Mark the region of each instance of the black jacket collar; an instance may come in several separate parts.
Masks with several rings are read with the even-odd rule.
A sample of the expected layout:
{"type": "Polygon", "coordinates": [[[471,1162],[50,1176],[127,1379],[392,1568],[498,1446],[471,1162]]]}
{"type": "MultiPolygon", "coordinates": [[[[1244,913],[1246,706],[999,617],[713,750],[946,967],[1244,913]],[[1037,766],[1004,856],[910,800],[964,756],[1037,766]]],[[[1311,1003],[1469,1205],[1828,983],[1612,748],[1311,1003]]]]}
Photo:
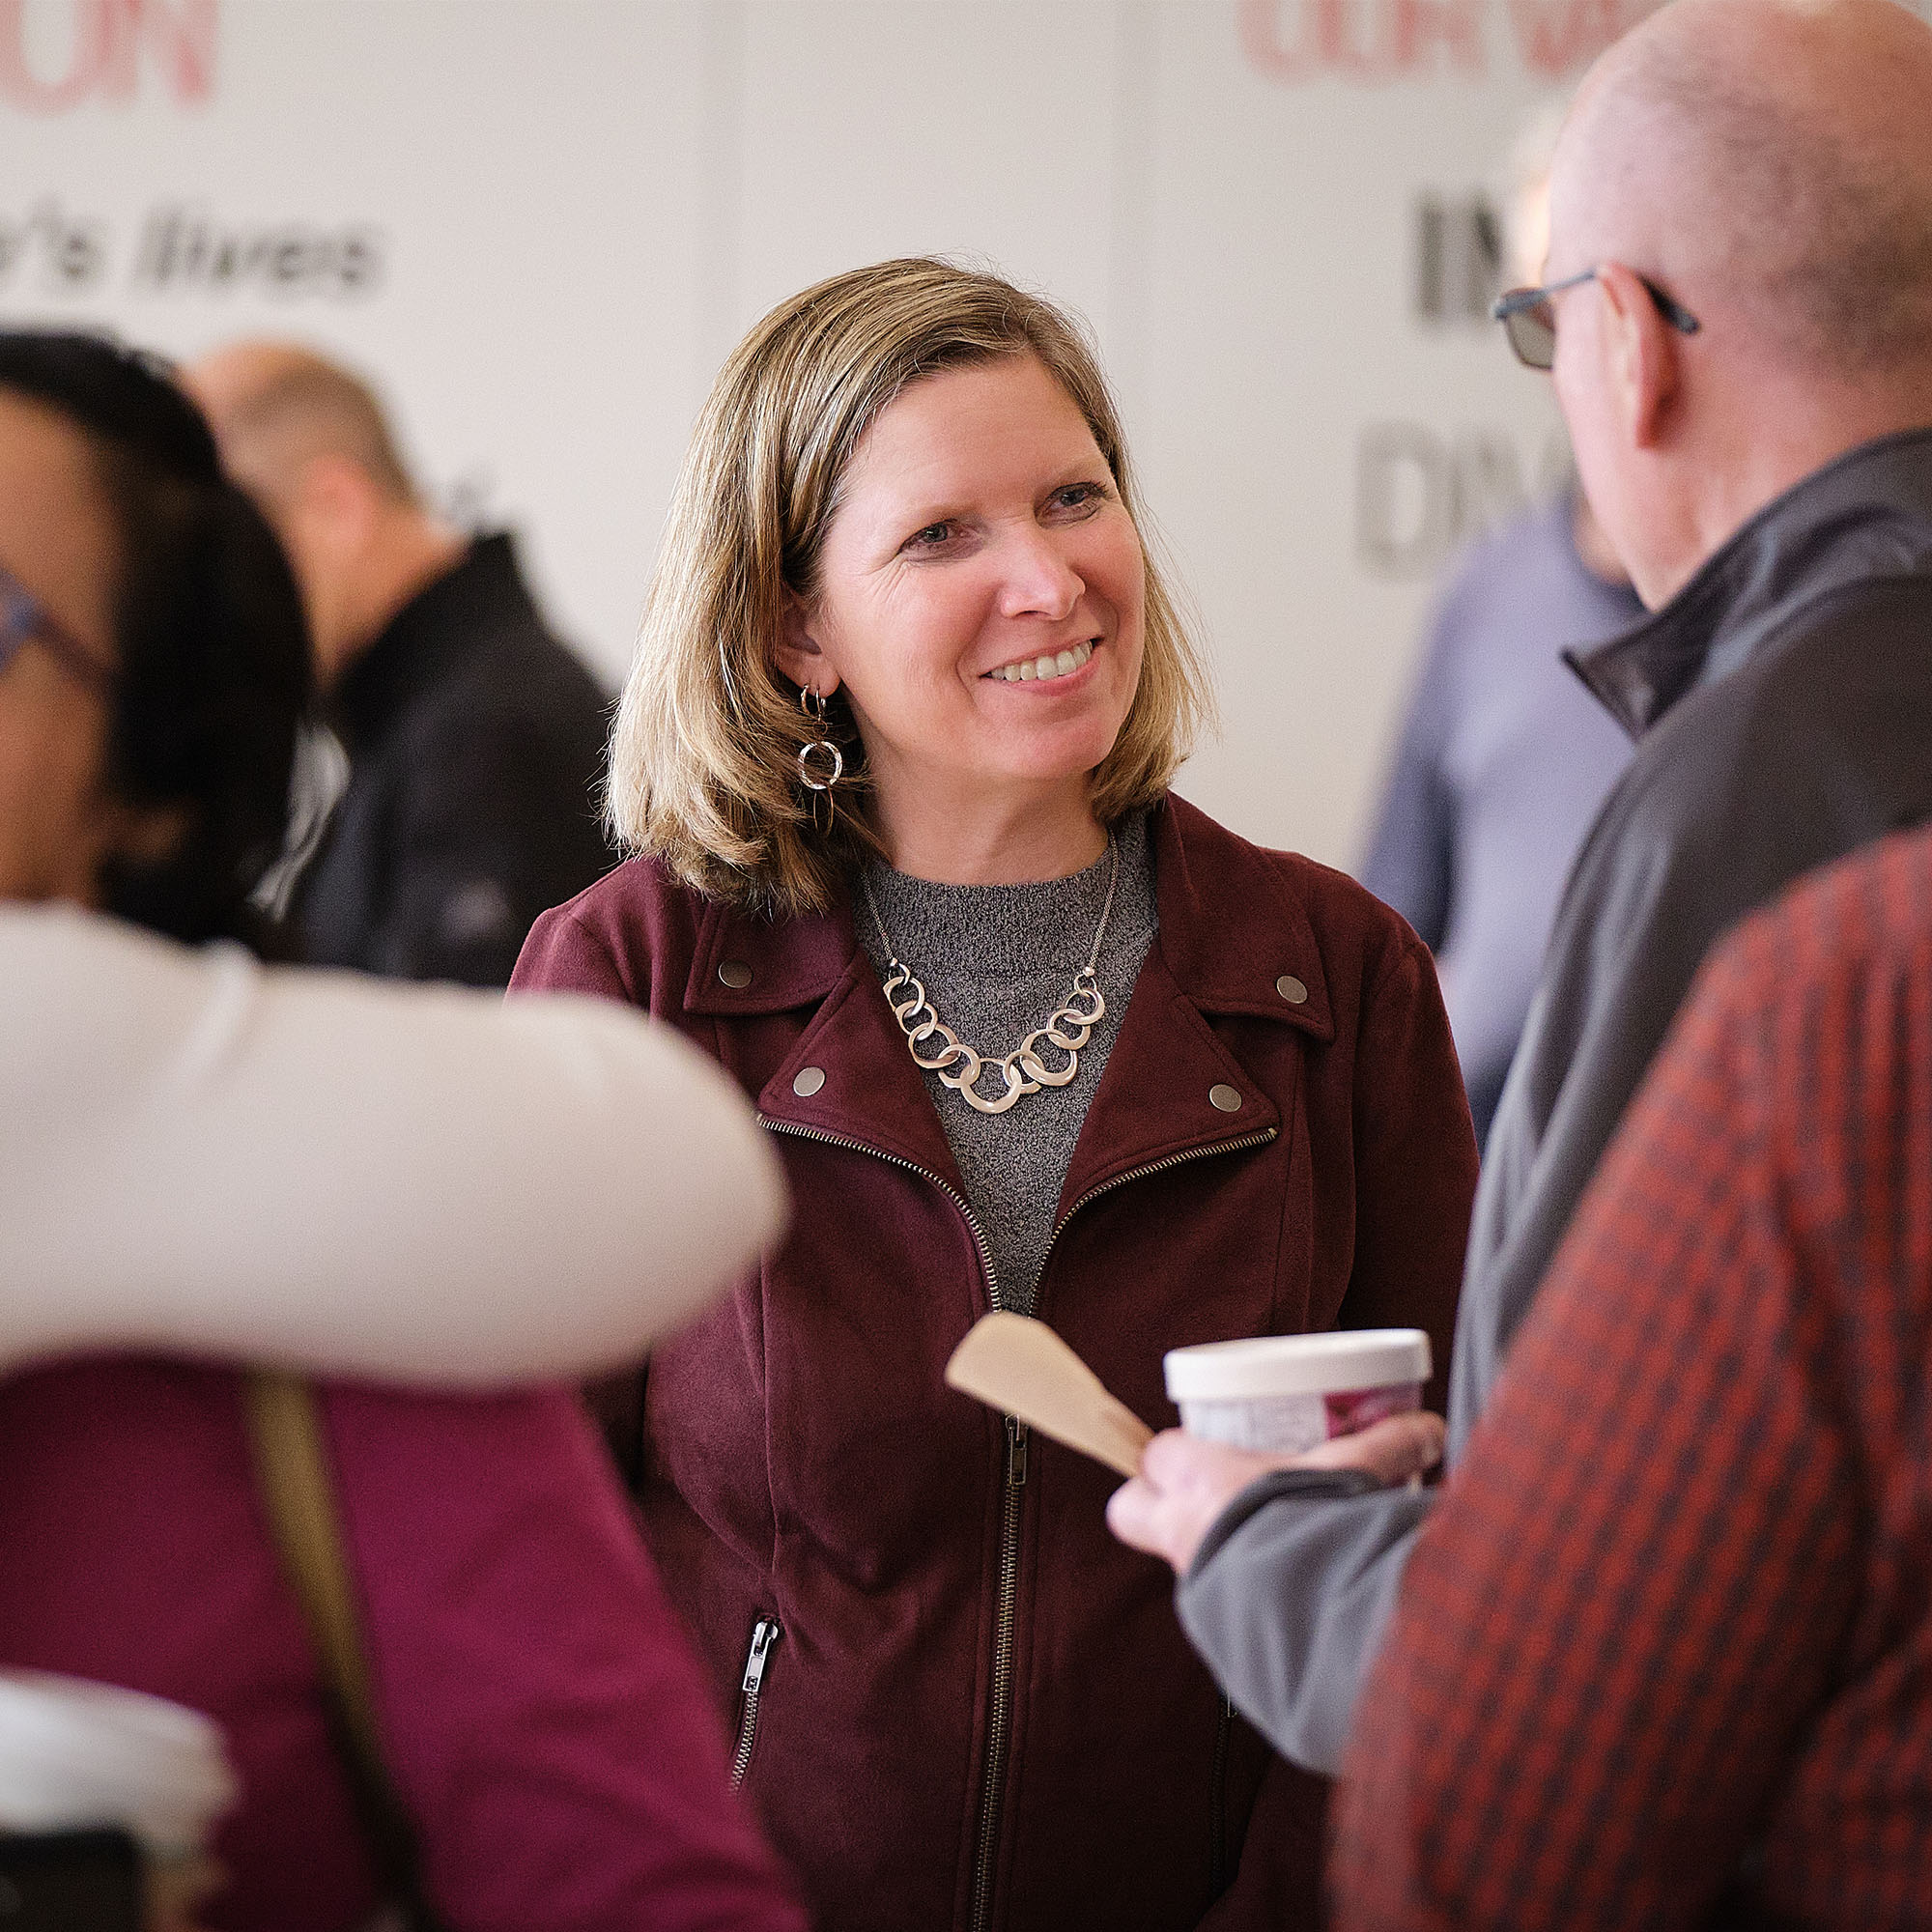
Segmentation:
{"type": "Polygon", "coordinates": [[[411,599],[344,674],[331,698],[332,723],[353,756],[369,748],[420,695],[443,683],[460,661],[477,649],[487,634],[502,627],[507,612],[527,611],[532,627],[540,623],[520,570],[513,539],[505,532],[477,537],[456,564],[411,599]]]}
{"type": "Polygon", "coordinates": [[[1932,574],[1932,427],[1900,433],[1859,446],[1823,467],[1759,511],[1705,562],[1672,601],[1634,629],[1596,648],[1563,655],[1590,690],[1634,739],[1643,736],[1690,691],[1741,666],[1795,610],[1858,579],[1932,574]]]}

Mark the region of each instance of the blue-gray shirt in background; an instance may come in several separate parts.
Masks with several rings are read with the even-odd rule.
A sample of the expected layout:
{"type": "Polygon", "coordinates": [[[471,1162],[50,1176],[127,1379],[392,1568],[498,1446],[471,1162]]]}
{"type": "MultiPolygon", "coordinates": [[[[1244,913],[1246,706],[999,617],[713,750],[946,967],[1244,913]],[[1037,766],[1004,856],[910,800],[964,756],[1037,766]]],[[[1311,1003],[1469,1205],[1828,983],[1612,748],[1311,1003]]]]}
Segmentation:
{"type": "Polygon", "coordinates": [[[1484,1144],[1533,996],[1564,879],[1597,810],[1631,757],[1632,743],[1560,658],[1564,648],[1592,645],[1631,629],[1644,614],[1634,590],[1606,582],[1580,560],[1573,534],[1573,500],[1568,496],[1517,519],[1468,551],[1437,606],[1380,815],[1360,874],[1366,887],[1404,915],[1434,952],[1480,1144],[1484,1144]]]}

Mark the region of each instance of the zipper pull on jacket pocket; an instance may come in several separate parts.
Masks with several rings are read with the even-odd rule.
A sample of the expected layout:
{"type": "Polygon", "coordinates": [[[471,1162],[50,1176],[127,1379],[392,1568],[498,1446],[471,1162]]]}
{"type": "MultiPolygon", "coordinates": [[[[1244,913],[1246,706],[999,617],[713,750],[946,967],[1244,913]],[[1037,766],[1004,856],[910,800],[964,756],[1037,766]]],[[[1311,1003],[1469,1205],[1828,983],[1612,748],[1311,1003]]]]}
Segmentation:
{"type": "Polygon", "coordinates": [[[775,1619],[761,1618],[755,1623],[741,1690],[750,1698],[759,1694],[771,1649],[781,1633],[781,1627],[775,1619]]]}
{"type": "Polygon", "coordinates": [[[742,1785],[750,1765],[755,1741],[763,1681],[774,1646],[781,1635],[781,1627],[776,1618],[760,1617],[755,1623],[742,1681],[743,1706],[730,1772],[730,1784],[735,1789],[742,1785]]]}

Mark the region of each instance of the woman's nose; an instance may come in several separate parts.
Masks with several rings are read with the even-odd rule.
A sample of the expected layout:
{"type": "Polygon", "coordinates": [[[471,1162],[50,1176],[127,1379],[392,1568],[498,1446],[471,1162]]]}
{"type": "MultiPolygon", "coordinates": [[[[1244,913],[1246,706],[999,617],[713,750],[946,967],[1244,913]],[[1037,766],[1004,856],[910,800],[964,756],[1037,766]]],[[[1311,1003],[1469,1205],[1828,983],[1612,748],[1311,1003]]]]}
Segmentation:
{"type": "Polygon", "coordinates": [[[1005,569],[1001,600],[1002,614],[1009,617],[1037,615],[1059,621],[1071,613],[1085,589],[1084,580],[1055,544],[1050,534],[1036,527],[1016,531],[1004,548],[1003,561],[1005,569]]]}

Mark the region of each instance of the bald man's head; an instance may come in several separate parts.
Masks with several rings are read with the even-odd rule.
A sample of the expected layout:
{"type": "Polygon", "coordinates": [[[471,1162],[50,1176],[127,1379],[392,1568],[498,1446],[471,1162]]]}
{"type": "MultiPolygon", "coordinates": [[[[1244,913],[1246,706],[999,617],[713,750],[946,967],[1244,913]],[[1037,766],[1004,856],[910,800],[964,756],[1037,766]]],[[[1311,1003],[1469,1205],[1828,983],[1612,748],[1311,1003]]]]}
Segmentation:
{"type": "Polygon", "coordinates": [[[271,498],[287,495],[306,465],[323,455],[354,464],[386,497],[411,506],[420,501],[383,408],[371,386],[357,376],[298,345],[264,340],[242,342],[216,352],[183,371],[183,382],[211,419],[230,467],[247,486],[271,498]]]}
{"type": "Polygon", "coordinates": [[[1826,374],[1858,378],[1906,364],[1932,367],[1932,29],[1892,0],[1674,0],[1605,54],[1583,87],[1558,151],[1552,181],[1552,275],[1614,258],[1653,275],[1695,309],[1701,300],[1734,307],[1766,347],[1826,374]]]}
{"type": "Polygon", "coordinates": [[[319,674],[326,685],[335,681],[412,596],[455,565],[467,543],[422,501],[405,467],[384,411],[367,383],[302,347],[272,341],[251,341],[225,348],[183,371],[181,381],[208,414],[231,475],[257,499],[289,555],[307,610],[319,674]]]}

